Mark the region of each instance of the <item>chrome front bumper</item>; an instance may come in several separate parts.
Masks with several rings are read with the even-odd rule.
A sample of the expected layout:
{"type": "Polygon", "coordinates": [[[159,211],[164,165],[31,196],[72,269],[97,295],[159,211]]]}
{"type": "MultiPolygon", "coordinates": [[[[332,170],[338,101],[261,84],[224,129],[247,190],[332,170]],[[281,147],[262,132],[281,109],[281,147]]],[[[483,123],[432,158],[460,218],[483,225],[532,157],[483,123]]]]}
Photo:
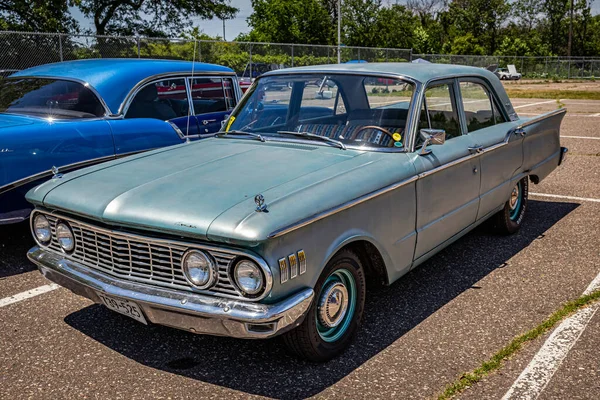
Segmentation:
{"type": "Polygon", "coordinates": [[[298,326],[302,321],[311,303],[315,292],[311,289],[306,289],[276,304],[261,304],[179,291],[117,279],[105,274],[101,273],[36,246],[28,252],[28,258],[37,265],[41,273],[48,279],[68,289],[97,303],[103,303],[96,292],[135,302],[141,307],[147,319],[154,323],[185,330],[196,333],[243,338],[268,338],[279,334],[298,326]]]}

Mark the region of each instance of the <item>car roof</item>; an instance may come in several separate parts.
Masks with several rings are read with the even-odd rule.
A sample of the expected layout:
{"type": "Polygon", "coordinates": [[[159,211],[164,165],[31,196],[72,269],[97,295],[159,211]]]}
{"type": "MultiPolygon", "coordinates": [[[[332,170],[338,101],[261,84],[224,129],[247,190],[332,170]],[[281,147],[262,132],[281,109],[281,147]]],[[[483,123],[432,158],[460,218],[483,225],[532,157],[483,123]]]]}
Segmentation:
{"type": "Polygon", "coordinates": [[[86,59],[41,65],[20,71],[11,75],[10,78],[15,78],[27,76],[61,78],[81,81],[90,85],[102,98],[112,114],[116,114],[127,95],[140,81],[153,76],[171,73],[192,74],[192,67],[195,73],[219,73],[234,74],[233,70],[227,67],[211,64],[186,61],[147,59],[86,59]]]}
{"type": "Polygon", "coordinates": [[[407,77],[419,82],[424,83],[432,79],[464,75],[475,76],[479,76],[483,78],[490,79],[493,74],[485,69],[481,68],[460,65],[448,64],[416,64],[405,62],[403,63],[351,63],[339,64],[319,65],[303,67],[298,67],[268,72],[263,75],[268,76],[290,73],[299,73],[303,72],[310,73],[367,73],[382,74],[399,75],[407,77]]]}

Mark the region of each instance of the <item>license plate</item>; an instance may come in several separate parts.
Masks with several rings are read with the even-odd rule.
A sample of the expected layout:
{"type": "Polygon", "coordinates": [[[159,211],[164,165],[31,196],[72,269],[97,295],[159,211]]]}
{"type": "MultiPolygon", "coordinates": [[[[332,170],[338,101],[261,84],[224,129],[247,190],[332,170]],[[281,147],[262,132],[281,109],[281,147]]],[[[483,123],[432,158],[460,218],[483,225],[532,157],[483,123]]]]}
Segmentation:
{"type": "Polygon", "coordinates": [[[100,293],[97,293],[99,297],[107,308],[114,311],[132,318],[144,324],[147,324],[146,320],[142,312],[140,307],[135,303],[128,300],[110,297],[100,293]]]}

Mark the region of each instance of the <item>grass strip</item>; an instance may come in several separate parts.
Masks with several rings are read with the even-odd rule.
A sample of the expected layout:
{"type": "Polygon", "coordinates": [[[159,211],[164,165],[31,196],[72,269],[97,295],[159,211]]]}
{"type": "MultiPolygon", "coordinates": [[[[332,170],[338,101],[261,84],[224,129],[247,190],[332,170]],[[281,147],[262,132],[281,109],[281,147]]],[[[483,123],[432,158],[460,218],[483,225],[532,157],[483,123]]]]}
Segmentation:
{"type": "Polygon", "coordinates": [[[505,88],[509,98],[519,98],[554,99],[590,100],[600,100],[600,91],[567,90],[529,90],[505,88]]]}
{"type": "Polygon", "coordinates": [[[523,344],[527,342],[532,341],[553,328],[558,323],[570,315],[582,308],[587,306],[600,299],[600,290],[597,291],[566,303],[558,310],[552,314],[538,326],[512,340],[509,344],[500,350],[474,370],[464,374],[454,382],[446,386],[443,392],[438,396],[438,400],[444,400],[449,399],[458,394],[479,381],[493,371],[498,370],[503,364],[503,362],[520,350],[523,344]]]}

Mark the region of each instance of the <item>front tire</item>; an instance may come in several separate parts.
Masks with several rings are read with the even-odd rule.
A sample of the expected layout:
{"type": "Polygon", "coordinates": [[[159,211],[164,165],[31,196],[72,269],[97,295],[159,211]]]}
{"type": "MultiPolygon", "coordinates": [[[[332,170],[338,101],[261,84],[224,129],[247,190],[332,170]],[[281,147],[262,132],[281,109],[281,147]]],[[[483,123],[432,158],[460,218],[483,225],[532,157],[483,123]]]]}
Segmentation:
{"type": "Polygon", "coordinates": [[[342,353],[352,342],[357,332],[361,322],[364,310],[366,287],[364,270],[358,256],[350,250],[342,250],[335,255],[326,266],[314,289],[315,293],[315,298],[302,324],[295,329],[283,335],[284,344],[297,356],[315,362],[323,362],[331,359],[342,353]]]}
{"type": "Polygon", "coordinates": [[[497,233],[506,235],[516,233],[521,227],[527,209],[528,201],[528,177],[525,177],[517,182],[513,188],[509,199],[505,204],[503,209],[493,216],[492,219],[494,229],[497,233]]]}

